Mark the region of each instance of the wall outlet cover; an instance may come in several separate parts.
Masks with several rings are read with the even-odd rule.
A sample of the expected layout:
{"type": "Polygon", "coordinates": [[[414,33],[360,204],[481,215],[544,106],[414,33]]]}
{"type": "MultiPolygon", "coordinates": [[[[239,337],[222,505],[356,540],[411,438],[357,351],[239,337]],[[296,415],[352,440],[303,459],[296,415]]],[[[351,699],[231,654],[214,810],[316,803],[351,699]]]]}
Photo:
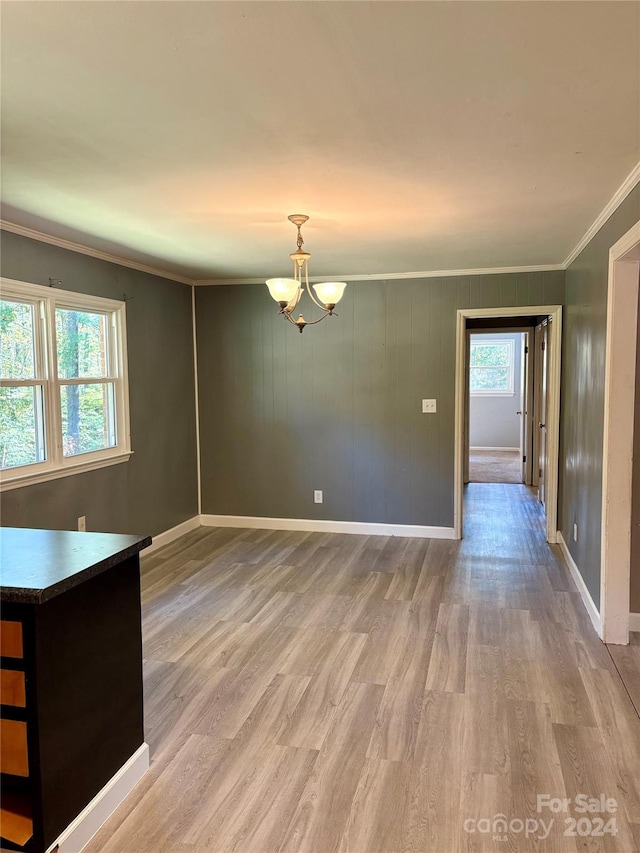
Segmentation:
{"type": "Polygon", "coordinates": [[[422,413],[436,413],[436,399],[422,399],[422,413]]]}
{"type": "Polygon", "coordinates": [[[314,490],[314,503],[319,504],[323,503],[323,491],[321,490],[314,490]]]}

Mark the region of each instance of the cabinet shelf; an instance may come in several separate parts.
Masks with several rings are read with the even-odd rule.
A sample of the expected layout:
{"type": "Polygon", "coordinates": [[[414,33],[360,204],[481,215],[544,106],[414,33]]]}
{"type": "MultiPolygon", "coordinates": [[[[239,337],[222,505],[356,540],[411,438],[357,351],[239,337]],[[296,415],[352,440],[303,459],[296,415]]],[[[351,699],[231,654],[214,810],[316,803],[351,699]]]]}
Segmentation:
{"type": "Polygon", "coordinates": [[[2,802],[0,806],[0,831],[2,839],[11,843],[21,846],[25,846],[33,834],[33,824],[30,800],[28,794],[19,791],[5,790],[2,795],[2,802]]]}
{"type": "Polygon", "coordinates": [[[1,718],[0,723],[0,768],[3,773],[25,777],[29,777],[29,769],[27,739],[27,722],[1,718]]]}
{"type": "Polygon", "coordinates": [[[0,772],[0,784],[2,788],[2,794],[4,794],[5,789],[22,790],[26,790],[31,787],[31,777],[19,776],[4,772],[0,772]]]}
{"type": "Polygon", "coordinates": [[[8,705],[0,705],[0,719],[6,720],[23,721],[27,721],[28,716],[28,712],[26,708],[17,707],[8,705]]]}
{"type": "Polygon", "coordinates": [[[0,704],[20,708],[26,708],[26,688],[25,673],[19,670],[0,668],[0,704]]]}
{"type": "Polygon", "coordinates": [[[22,624],[17,621],[12,621],[3,619],[0,623],[0,649],[2,656],[15,659],[23,659],[23,645],[22,624]]]}

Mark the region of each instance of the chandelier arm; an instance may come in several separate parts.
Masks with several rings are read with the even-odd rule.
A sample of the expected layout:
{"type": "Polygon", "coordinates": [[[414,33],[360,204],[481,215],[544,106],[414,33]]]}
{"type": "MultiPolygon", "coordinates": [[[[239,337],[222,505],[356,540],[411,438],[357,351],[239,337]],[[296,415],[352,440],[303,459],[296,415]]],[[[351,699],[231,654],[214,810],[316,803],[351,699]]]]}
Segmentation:
{"type": "Polygon", "coordinates": [[[319,323],[323,320],[328,316],[330,316],[329,312],[327,310],[321,317],[314,321],[305,321],[305,326],[315,325],[319,323]]]}
{"type": "Polygon", "coordinates": [[[290,301],[286,306],[285,313],[293,311],[297,306],[300,301],[302,294],[302,284],[300,276],[298,272],[295,259],[293,262],[294,270],[294,278],[298,284],[298,288],[296,292],[290,301]]]}
{"type": "Polygon", "coordinates": [[[324,312],[329,313],[325,305],[320,302],[314,294],[312,290],[309,285],[308,272],[308,268],[305,263],[305,280],[306,290],[313,302],[324,312]]]}
{"type": "MultiPolygon", "coordinates": [[[[323,321],[325,317],[330,317],[328,310],[323,315],[316,320],[305,320],[304,322],[305,326],[316,326],[323,321]]],[[[291,320],[292,323],[297,326],[298,325],[295,320],[291,320]]],[[[337,316],[332,314],[331,316],[337,316]]]]}
{"type": "Polygon", "coordinates": [[[320,308],[324,312],[329,313],[325,305],[319,301],[312,291],[309,286],[307,282],[306,290],[309,295],[316,306],[320,308]]]}
{"type": "Polygon", "coordinates": [[[284,310],[285,313],[289,313],[295,309],[300,301],[302,294],[302,288],[299,283],[298,289],[293,297],[284,310]]]}

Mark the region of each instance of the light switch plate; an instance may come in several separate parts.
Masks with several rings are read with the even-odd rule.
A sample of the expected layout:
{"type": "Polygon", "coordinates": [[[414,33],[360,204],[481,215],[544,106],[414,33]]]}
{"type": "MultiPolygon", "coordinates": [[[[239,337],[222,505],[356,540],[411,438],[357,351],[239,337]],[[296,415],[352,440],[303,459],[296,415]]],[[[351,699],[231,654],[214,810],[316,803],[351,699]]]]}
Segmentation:
{"type": "Polygon", "coordinates": [[[422,413],[436,413],[436,399],[422,399],[422,413]]]}

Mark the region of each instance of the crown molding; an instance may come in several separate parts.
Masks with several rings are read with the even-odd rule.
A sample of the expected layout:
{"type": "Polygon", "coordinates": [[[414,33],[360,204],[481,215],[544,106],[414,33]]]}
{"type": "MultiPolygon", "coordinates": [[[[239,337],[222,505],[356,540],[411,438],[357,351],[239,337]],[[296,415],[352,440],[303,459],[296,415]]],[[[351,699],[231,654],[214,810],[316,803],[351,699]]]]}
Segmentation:
{"type": "MultiPolygon", "coordinates": [[[[209,279],[195,280],[98,250],[0,219],[0,229],[4,230],[75,252],[189,285],[202,286],[264,284],[265,277],[245,278],[209,279]]],[[[561,264],[545,264],[521,266],[486,268],[370,274],[325,276],[309,276],[309,282],[342,281],[393,280],[406,279],[465,276],[497,274],[522,273],[559,270],[566,268],[561,264]]]]}
{"type": "Polygon", "coordinates": [[[640,181],[640,162],[638,162],[601,212],[568,256],[563,263],[562,268],[567,269],[570,265],[620,205],[640,181]]]}
{"type": "MultiPolygon", "coordinates": [[[[430,271],[417,271],[413,272],[326,276],[309,276],[309,282],[340,281],[347,281],[390,280],[424,278],[467,276],[535,272],[561,270],[565,269],[562,264],[545,264],[524,266],[430,271]]],[[[264,284],[265,280],[264,278],[226,279],[194,280],[193,285],[198,286],[212,286],[238,284],[264,284]]]]}
{"type": "MultiPolygon", "coordinates": [[[[640,162],[638,162],[598,216],[564,261],[559,264],[537,265],[528,266],[429,271],[361,275],[313,276],[308,280],[315,282],[334,280],[346,281],[385,280],[475,275],[502,274],[562,270],[566,270],[569,266],[640,181],[640,162]]],[[[246,278],[244,279],[220,279],[194,280],[194,286],[205,286],[264,283],[264,278],[246,278]]]]}
{"type": "MultiPolygon", "coordinates": [[[[316,283],[331,280],[349,281],[392,280],[519,273],[566,270],[598,231],[640,181],[640,161],[630,173],[592,224],[564,261],[559,264],[551,264],[505,267],[405,272],[407,273],[377,273],[358,275],[312,276],[309,280],[316,283]]],[[[140,263],[109,253],[98,250],[0,219],[0,229],[119,265],[188,285],[203,286],[256,284],[264,284],[265,278],[193,279],[140,263]]]]}
{"type": "Polygon", "coordinates": [[[193,285],[193,280],[184,276],[124,258],[120,256],[88,247],[84,245],[53,236],[6,220],[0,219],[0,229],[59,247],[71,251],[130,268],[139,271],[188,285],[193,285]]]}

